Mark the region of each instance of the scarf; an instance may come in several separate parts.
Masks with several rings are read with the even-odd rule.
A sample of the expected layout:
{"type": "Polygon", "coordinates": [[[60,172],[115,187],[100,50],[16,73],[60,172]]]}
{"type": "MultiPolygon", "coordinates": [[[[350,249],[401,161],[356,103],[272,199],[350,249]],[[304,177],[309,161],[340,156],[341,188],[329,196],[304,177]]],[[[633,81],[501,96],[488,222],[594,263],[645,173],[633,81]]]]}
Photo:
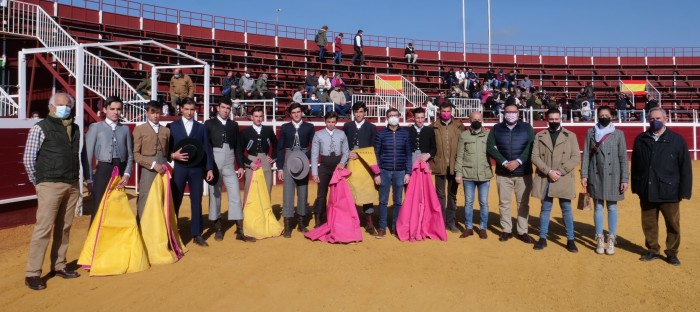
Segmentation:
{"type": "MultiPolygon", "coordinates": [[[[73,120],[72,118],[69,118],[65,119],[61,119],[62,124],[66,129],[70,140],[72,140],[71,133],[72,128],[73,120]]],[[[59,119],[58,118],[55,114],[55,112],[51,112],[50,111],[49,116],[59,119]]]]}
{"type": "Polygon", "coordinates": [[[602,127],[598,122],[594,128],[595,138],[595,142],[600,142],[605,135],[612,133],[615,131],[615,127],[612,123],[607,126],[609,127],[602,127]]]}

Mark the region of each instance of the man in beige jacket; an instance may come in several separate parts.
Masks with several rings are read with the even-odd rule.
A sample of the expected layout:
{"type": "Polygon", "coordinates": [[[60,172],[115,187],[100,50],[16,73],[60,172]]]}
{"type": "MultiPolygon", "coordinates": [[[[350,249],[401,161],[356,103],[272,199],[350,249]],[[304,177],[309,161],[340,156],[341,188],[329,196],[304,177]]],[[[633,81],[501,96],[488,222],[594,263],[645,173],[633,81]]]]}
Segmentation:
{"type": "Polygon", "coordinates": [[[185,103],[186,99],[194,99],[194,85],[192,79],[187,75],[181,72],[181,68],[175,68],[173,71],[173,76],[170,81],[170,97],[171,101],[170,105],[169,110],[165,115],[176,115],[178,110],[179,106],[185,103]]]}
{"type": "Polygon", "coordinates": [[[444,102],[440,107],[440,116],[432,125],[435,135],[437,150],[432,168],[432,172],[435,176],[435,184],[436,190],[441,206],[445,220],[446,229],[454,233],[460,232],[455,223],[456,219],[456,197],[459,184],[455,181],[455,163],[457,155],[457,143],[462,132],[465,130],[463,124],[459,121],[454,119],[452,115],[452,104],[448,102],[444,102]],[[445,186],[446,182],[448,191],[447,198],[447,203],[445,196],[445,186]]]}

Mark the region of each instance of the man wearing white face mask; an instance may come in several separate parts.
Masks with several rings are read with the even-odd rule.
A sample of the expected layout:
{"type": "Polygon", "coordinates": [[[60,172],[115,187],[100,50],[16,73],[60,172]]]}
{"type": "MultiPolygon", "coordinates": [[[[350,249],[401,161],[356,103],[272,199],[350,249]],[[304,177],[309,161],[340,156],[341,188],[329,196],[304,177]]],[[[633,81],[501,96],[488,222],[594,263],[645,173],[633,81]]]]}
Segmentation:
{"type": "Polygon", "coordinates": [[[532,176],[533,172],[530,153],[534,139],[534,131],[531,125],[522,121],[518,120],[518,108],[514,103],[509,103],[504,106],[505,116],[504,121],[494,126],[487,139],[487,151],[490,157],[494,158],[496,163],[497,185],[499,197],[500,222],[503,230],[499,240],[504,242],[512,238],[512,222],[511,203],[513,192],[516,196],[517,212],[517,238],[526,243],[530,244],[535,242],[528,234],[529,198],[532,187],[532,176]]]}
{"type": "Polygon", "coordinates": [[[249,72],[246,72],[243,76],[239,81],[239,87],[241,94],[241,98],[244,100],[250,99],[254,97],[253,90],[255,81],[251,76],[249,72]]]}
{"type": "Polygon", "coordinates": [[[411,137],[409,131],[399,127],[399,111],[391,107],[387,112],[388,126],[377,133],[374,144],[377,161],[380,169],[380,173],[374,177],[375,184],[380,185],[379,194],[379,228],[377,232],[376,238],[380,239],[386,235],[387,219],[387,209],[390,188],[392,190],[394,206],[391,231],[395,233],[396,221],[402,204],[403,186],[409,182],[412,165],[412,146],[411,137]]]}

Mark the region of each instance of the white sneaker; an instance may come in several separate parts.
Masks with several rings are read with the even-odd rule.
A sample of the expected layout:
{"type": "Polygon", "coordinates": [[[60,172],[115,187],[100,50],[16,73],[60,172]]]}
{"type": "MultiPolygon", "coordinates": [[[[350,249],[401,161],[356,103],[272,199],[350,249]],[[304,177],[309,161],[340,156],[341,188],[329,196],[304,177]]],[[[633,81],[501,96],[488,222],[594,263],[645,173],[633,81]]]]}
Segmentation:
{"type": "Polygon", "coordinates": [[[616,239],[615,235],[612,235],[608,234],[607,244],[607,248],[605,249],[605,253],[609,255],[614,255],[615,253],[615,247],[616,239]]]}
{"type": "Polygon", "coordinates": [[[596,253],[599,254],[604,254],[605,249],[604,236],[603,234],[596,234],[595,237],[596,243],[597,241],[596,249],[596,253]]]}

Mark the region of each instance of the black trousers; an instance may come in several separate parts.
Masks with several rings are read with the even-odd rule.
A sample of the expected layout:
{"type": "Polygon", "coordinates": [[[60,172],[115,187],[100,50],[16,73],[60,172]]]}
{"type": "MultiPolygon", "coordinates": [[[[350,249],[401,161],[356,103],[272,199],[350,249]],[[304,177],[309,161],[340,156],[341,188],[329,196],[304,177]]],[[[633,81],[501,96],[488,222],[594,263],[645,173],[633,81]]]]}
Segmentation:
{"type": "Polygon", "coordinates": [[[314,213],[325,213],[327,208],[327,199],[329,184],[336,167],[340,162],[342,156],[334,156],[322,156],[319,166],[319,183],[316,200],[314,204],[314,213]]]}
{"type": "Polygon", "coordinates": [[[106,190],[112,176],[112,172],[115,166],[119,168],[119,175],[122,176],[126,167],[127,163],[122,161],[118,158],[114,158],[111,162],[98,162],[93,177],[93,181],[92,198],[93,202],[91,216],[91,224],[94,219],[106,190]]]}

